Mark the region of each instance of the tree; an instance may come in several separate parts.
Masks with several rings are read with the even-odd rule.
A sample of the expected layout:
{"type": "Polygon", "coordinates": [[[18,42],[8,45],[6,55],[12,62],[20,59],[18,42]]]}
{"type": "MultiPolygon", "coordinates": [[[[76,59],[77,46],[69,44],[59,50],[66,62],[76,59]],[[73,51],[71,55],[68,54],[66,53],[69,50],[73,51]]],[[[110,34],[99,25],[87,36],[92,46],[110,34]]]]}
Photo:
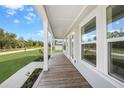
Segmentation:
{"type": "Polygon", "coordinates": [[[4,29],[0,28],[0,49],[9,49],[14,48],[12,49],[17,48],[24,48],[28,47],[26,48],[33,47],[42,47],[43,46],[43,42],[39,41],[35,41],[31,39],[29,40],[25,40],[23,39],[25,38],[21,37],[17,39],[17,38],[16,34],[4,31],[4,29]]]}
{"type": "Polygon", "coordinates": [[[0,29],[0,38],[1,40],[4,36],[4,31],[1,27],[0,29]]]}
{"type": "Polygon", "coordinates": [[[33,40],[31,39],[29,40],[28,41],[29,47],[32,47],[33,45],[33,40]]]}
{"type": "Polygon", "coordinates": [[[4,43],[5,45],[4,35],[4,31],[1,27],[0,29],[0,49],[3,49],[4,43]]]}
{"type": "Polygon", "coordinates": [[[112,31],[112,37],[119,37],[119,32],[118,31],[114,31],[113,33],[112,31]]]}
{"type": "Polygon", "coordinates": [[[111,32],[107,32],[107,38],[112,38],[112,33],[111,32]]]}
{"type": "Polygon", "coordinates": [[[18,40],[19,44],[18,42],[19,46],[19,48],[24,48],[25,44],[25,41],[23,37],[20,37],[18,40]]]}

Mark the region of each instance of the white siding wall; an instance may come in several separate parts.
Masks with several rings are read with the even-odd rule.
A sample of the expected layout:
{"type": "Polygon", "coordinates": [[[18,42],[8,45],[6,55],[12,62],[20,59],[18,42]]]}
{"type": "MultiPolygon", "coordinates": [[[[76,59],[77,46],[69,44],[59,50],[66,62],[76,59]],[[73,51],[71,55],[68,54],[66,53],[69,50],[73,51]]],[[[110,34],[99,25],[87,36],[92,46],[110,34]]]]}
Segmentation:
{"type": "Polygon", "coordinates": [[[55,50],[62,50],[62,45],[55,45],[55,50]]]}
{"type": "Polygon", "coordinates": [[[79,27],[77,27],[76,29],[75,27],[74,33],[75,31],[74,40],[75,38],[74,43],[74,47],[75,47],[74,51],[75,55],[74,53],[75,57],[76,63],[80,61],[79,60],[80,56],[79,57],[80,51],[80,45],[79,32],[79,27]]]}
{"type": "MultiPolygon", "coordinates": [[[[74,48],[74,55],[76,62],[72,61],[69,56],[69,51],[67,52],[66,50],[65,54],[71,61],[72,63],[86,79],[92,86],[93,87],[124,87],[124,84],[121,82],[108,75],[108,67],[107,54],[107,50],[106,33],[106,6],[100,6],[96,7],[93,11],[89,11],[91,12],[84,18],[83,19],[80,24],[77,24],[79,25],[75,27],[77,28],[72,29],[70,33],[69,35],[68,33],[68,37],[72,32],[75,32],[74,37],[75,41],[74,46],[75,50],[74,48]],[[80,27],[86,23],[95,16],[97,17],[96,19],[97,25],[96,23],[97,29],[97,42],[96,40],[97,44],[97,66],[95,67],[82,60],[81,59],[81,36],[80,38],[81,34],[80,27]]],[[[68,43],[68,50],[70,46],[70,43],[68,43]]]]}

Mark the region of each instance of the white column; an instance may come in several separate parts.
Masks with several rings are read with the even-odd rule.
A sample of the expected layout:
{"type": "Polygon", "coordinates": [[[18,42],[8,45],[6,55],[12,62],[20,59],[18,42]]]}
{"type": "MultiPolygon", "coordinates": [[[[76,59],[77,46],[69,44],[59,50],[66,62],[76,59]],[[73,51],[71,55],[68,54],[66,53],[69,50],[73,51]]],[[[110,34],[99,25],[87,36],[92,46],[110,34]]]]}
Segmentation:
{"type": "Polygon", "coordinates": [[[52,44],[53,40],[53,36],[51,42],[51,57],[52,55],[52,50],[53,44],[52,46],[53,42],[52,44]]]}
{"type": "Polygon", "coordinates": [[[44,22],[44,64],[43,69],[44,71],[48,71],[48,22],[44,22]]]}
{"type": "Polygon", "coordinates": [[[106,36],[107,38],[106,34],[107,36],[106,31],[106,8],[103,7],[105,6],[99,6],[98,8],[97,19],[96,24],[97,22],[97,28],[96,26],[97,30],[96,29],[97,33],[97,69],[101,72],[105,74],[108,74],[108,57],[107,48],[108,47],[107,44],[106,36]]]}
{"type": "Polygon", "coordinates": [[[52,51],[54,55],[55,47],[55,38],[52,38],[52,41],[53,45],[52,45],[54,48],[52,51]]]}

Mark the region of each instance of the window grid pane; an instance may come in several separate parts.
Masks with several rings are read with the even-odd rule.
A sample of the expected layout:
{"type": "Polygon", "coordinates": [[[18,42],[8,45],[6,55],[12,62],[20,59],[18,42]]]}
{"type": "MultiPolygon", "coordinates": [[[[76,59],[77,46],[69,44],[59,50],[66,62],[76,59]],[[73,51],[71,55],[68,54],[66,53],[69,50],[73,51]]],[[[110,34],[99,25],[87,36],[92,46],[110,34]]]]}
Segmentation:
{"type": "Polygon", "coordinates": [[[94,65],[96,65],[96,44],[82,44],[82,59],[84,59],[88,62],[94,65]]]}
{"type": "Polygon", "coordinates": [[[93,18],[92,20],[87,23],[87,24],[82,27],[81,28],[81,41],[83,42],[87,42],[96,40],[96,18],[93,18]]]}
{"type": "Polygon", "coordinates": [[[89,63],[95,66],[96,66],[96,17],[94,17],[94,18],[87,23],[87,24],[82,27],[81,28],[81,42],[82,40],[81,47],[82,51],[81,52],[81,59],[84,60],[89,63]]]}
{"type": "Polygon", "coordinates": [[[111,39],[112,41],[113,42],[108,42],[109,48],[108,46],[109,54],[109,74],[114,77],[123,82],[124,82],[124,40],[119,41],[119,40],[117,41],[118,38],[124,37],[124,6],[122,5],[115,5],[113,6],[109,6],[106,11],[107,21],[107,36],[108,40],[111,39]]]}

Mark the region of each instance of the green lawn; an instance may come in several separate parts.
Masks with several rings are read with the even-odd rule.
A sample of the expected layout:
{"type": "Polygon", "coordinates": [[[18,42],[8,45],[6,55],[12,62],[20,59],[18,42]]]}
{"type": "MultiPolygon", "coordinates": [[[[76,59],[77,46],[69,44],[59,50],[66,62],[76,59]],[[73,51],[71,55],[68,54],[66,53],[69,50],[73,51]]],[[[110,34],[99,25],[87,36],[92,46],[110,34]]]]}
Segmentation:
{"type": "MultiPolygon", "coordinates": [[[[63,53],[63,50],[53,50],[52,53],[63,53]]],[[[51,49],[49,47],[48,52],[48,54],[51,54],[51,49]]]]}
{"type": "Polygon", "coordinates": [[[49,48],[48,50],[48,54],[51,54],[51,49],[49,48]]]}
{"type": "Polygon", "coordinates": [[[30,63],[39,56],[40,56],[40,54],[38,50],[33,50],[35,51],[29,51],[17,53],[4,55],[0,56],[0,83],[1,83],[12,75],[20,69],[26,65],[30,63]]]}
{"type": "Polygon", "coordinates": [[[63,51],[61,50],[54,50],[53,53],[63,53],[63,51]]]}

